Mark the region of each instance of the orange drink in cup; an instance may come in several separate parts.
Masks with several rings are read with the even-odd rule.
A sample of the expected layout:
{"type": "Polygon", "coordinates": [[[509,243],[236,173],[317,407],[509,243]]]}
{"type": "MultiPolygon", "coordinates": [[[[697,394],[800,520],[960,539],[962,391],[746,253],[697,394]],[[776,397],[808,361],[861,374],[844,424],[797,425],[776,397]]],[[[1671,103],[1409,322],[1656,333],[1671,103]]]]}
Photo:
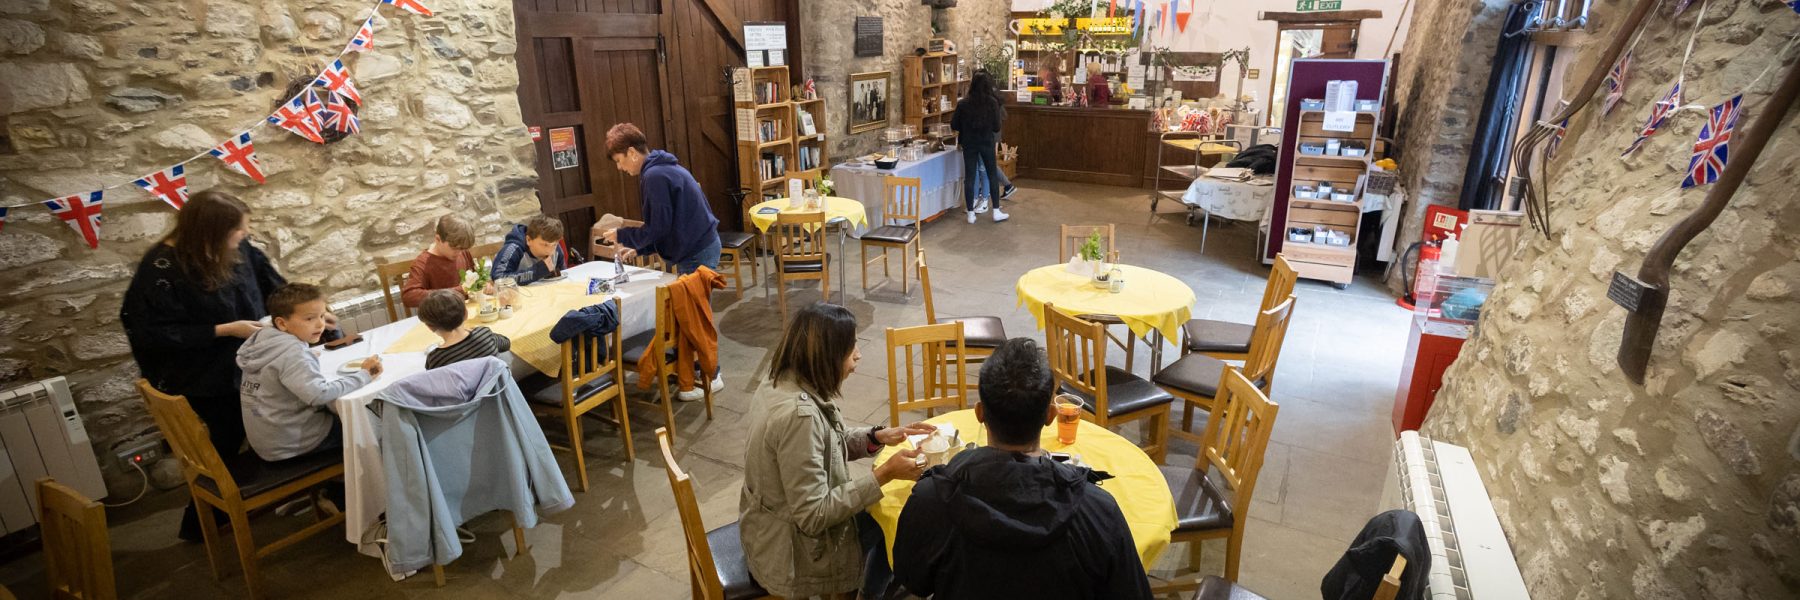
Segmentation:
{"type": "Polygon", "coordinates": [[[1058,440],[1064,444],[1073,444],[1076,440],[1077,431],[1081,417],[1081,406],[1078,398],[1068,394],[1059,394],[1054,401],[1054,405],[1057,412],[1056,416],[1058,440]]]}

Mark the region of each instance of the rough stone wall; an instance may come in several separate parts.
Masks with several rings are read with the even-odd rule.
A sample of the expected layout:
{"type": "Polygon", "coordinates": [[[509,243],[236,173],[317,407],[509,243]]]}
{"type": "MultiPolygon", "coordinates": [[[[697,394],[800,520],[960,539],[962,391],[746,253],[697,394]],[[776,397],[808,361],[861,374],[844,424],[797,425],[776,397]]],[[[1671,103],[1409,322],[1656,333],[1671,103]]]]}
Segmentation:
{"type": "MultiPolygon", "coordinates": [[[[1678,111],[1638,154],[1620,159],[1652,103],[1676,78],[1695,8],[1673,22],[1662,11],[1652,16],[1634,57],[1632,81],[1619,111],[1603,119],[1592,105],[1573,120],[1570,137],[1548,171],[1555,238],[1530,237],[1502,272],[1475,335],[1451,370],[1426,425],[1427,432],[1472,450],[1534,598],[1790,598],[1800,596],[1800,357],[1800,204],[1793,195],[1800,178],[1800,118],[1791,107],[1769,106],[1768,95],[1797,58],[1778,51],[1800,29],[1793,11],[1775,0],[1711,2],[1686,73],[1687,102],[1710,106],[1744,90],[1743,130],[1770,109],[1788,112],[1752,173],[1715,224],[1685,249],[1675,263],[1670,304],[1656,341],[1646,385],[1629,384],[1614,362],[1626,312],[1605,298],[1612,271],[1635,272],[1649,246],[1714,188],[1679,189],[1692,144],[1706,117],[1701,111],[1678,111]],[[1746,87],[1770,64],[1775,68],[1755,87],[1746,87]]],[[[1604,41],[1590,39],[1570,72],[1573,78],[1595,66],[1604,41]]],[[[1608,1],[1594,6],[1601,23],[1618,22],[1629,3],[1608,1]]]]}
{"type": "Polygon", "coordinates": [[[880,129],[853,135],[848,133],[848,83],[851,73],[890,70],[890,126],[902,125],[903,59],[933,37],[946,37],[955,43],[961,56],[972,61],[977,39],[988,45],[1003,39],[1010,16],[1010,0],[961,0],[956,8],[944,9],[947,30],[936,36],[932,34],[932,9],[916,0],[870,0],[854,2],[838,1],[808,1],[800,3],[807,76],[814,78],[819,92],[826,100],[831,163],[883,148],[880,129]],[[883,55],[858,59],[854,54],[854,25],[857,16],[883,17],[883,55]]]}
{"type": "MultiPolygon", "coordinates": [[[[1406,46],[1393,72],[1397,102],[1397,146],[1405,150],[1399,165],[1408,200],[1398,237],[1400,249],[1420,239],[1426,205],[1457,205],[1495,52],[1509,4],[1508,0],[1442,0],[1415,4],[1406,46]]],[[[1389,286],[1399,289],[1398,268],[1389,286]]]]}
{"type": "MultiPolygon", "coordinates": [[[[347,60],[365,100],[361,134],[323,148],[268,126],[252,135],[268,181],[261,187],[208,156],[188,164],[190,191],[221,189],[236,194],[252,207],[253,236],[290,280],[324,283],[338,299],[376,290],[373,265],[378,258],[408,258],[430,242],[430,224],[438,215],[454,211],[477,221],[481,238],[498,240],[505,222],[536,211],[534,158],[518,107],[513,15],[506,1],[432,0],[436,17],[425,18],[383,6],[374,51],[347,60]]],[[[368,0],[234,2],[230,1],[0,0],[0,99],[0,109],[16,152],[0,154],[0,204],[20,204],[122,183],[202,151],[268,114],[292,79],[309,77],[342,48],[374,3],[368,0]]],[[[175,212],[133,187],[111,190],[105,199],[99,250],[89,250],[76,234],[40,206],[12,209],[0,237],[0,387],[58,375],[68,377],[103,467],[115,476],[111,447],[155,428],[131,386],[138,375],[117,319],[121,295],[143,251],[173,227],[175,212]]],[[[128,493],[138,485],[132,476],[108,480],[128,493]]]]}

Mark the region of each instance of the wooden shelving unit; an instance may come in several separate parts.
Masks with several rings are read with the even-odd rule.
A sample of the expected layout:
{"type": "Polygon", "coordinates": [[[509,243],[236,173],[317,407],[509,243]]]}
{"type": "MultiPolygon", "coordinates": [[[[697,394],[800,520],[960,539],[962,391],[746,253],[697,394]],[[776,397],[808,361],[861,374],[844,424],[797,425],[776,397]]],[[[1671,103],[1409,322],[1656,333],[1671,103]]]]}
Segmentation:
{"type": "Polygon", "coordinates": [[[922,136],[931,124],[950,123],[956,104],[967,91],[971,74],[967,66],[959,65],[958,55],[952,51],[908,56],[903,59],[903,118],[905,123],[913,126],[922,136]]]}
{"type": "MultiPolygon", "coordinates": [[[[1320,183],[1329,182],[1334,190],[1348,190],[1356,196],[1353,202],[1294,197],[1289,188],[1286,228],[1327,228],[1349,234],[1349,244],[1343,245],[1285,240],[1281,250],[1301,277],[1332,282],[1340,287],[1348,286],[1354,274],[1363,202],[1362,187],[1370,170],[1380,116],[1379,111],[1359,111],[1352,131],[1328,131],[1323,128],[1324,111],[1300,110],[1295,150],[1287,166],[1293,186],[1305,185],[1317,188],[1320,183]],[[1326,144],[1328,140],[1363,143],[1365,149],[1364,156],[1308,155],[1298,152],[1298,144],[1326,144]]],[[[1287,237],[1287,230],[1270,233],[1287,237]]]]}
{"type": "Polygon", "coordinates": [[[788,66],[748,68],[748,100],[743,93],[735,93],[740,186],[754,192],[745,202],[754,203],[773,197],[786,197],[785,187],[789,179],[798,178],[811,184],[829,159],[823,133],[826,120],[824,99],[796,100],[792,99],[788,66]],[[811,134],[803,133],[802,114],[810,114],[814,125],[811,134]]]}

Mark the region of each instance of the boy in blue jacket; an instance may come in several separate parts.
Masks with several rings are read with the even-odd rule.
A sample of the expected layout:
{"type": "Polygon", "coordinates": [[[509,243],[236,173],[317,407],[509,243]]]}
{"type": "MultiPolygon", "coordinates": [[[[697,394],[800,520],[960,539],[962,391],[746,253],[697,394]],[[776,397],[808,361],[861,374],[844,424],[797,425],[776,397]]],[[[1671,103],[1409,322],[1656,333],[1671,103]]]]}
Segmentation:
{"type": "Polygon", "coordinates": [[[513,278],[520,286],[559,275],[566,266],[562,245],[564,230],[562,223],[555,218],[543,215],[536,215],[525,224],[517,225],[506,236],[491,265],[490,275],[493,280],[513,278]]]}
{"type": "Polygon", "coordinates": [[[618,259],[626,261],[639,254],[657,254],[676,265],[677,273],[683,275],[694,272],[703,264],[713,270],[719,269],[720,241],[717,231],[718,220],[712,213],[701,188],[691,173],[682,167],[674,155],[662,150],[649,151],[646,137],[640,129],[628,122],[612,126],[606,137],[606,150],[618,169],[627,174],[639,177],[643,226],[612,229],[601,234],[606,243],[622,245],[618,259]]]}

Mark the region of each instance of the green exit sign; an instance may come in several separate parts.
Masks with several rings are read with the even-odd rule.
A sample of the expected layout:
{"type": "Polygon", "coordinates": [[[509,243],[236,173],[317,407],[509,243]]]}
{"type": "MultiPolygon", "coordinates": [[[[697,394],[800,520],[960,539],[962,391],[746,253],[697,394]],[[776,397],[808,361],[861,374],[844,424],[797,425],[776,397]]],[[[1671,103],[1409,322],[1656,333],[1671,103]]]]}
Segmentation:
{"type": "Polygon", "coordinates": [[[1297,0],[1297,10],[1302,12],[1340,10],[1342,6],[1342,0],[1297,0]]]}

